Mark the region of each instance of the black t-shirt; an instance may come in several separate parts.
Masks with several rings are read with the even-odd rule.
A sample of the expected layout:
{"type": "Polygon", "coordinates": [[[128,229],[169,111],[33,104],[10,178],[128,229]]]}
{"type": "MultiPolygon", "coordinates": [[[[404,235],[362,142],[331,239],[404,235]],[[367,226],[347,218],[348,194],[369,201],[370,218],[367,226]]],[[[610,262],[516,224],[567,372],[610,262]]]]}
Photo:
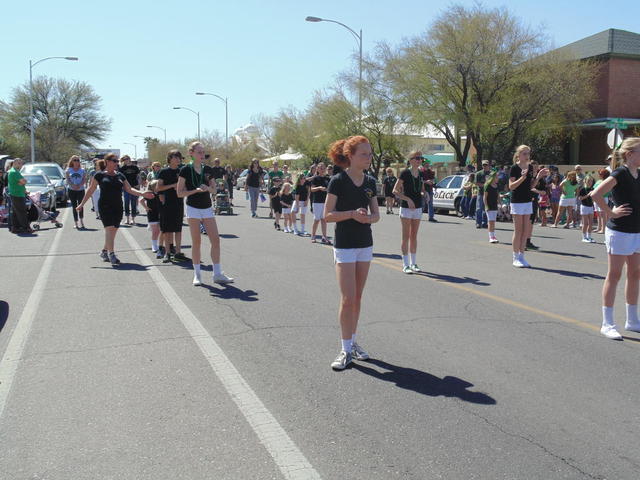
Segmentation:
{"type": "MultiPolygon", "coordinates": [[[[533,193],[531,190],[531,185],[533,178],[533,167],[529,164],[527,175],[525,179],[516,189],[512,191],[511,203],[524,203],[532,201],[533,193]]],[[[509,177],[517,180],[521,177],[522,169],[515,163],[510,170],[509,177]]]]}
{"type": "Polygon", "coordinates": [[[277,209],[281,208],[281,205],[279,193],[280,188],[278,187],[271,187],[268,193],[271,197],[271,207],[277,209]]]}
{"type": "Polygon", "coordinates": [[[159,197],[158,199],[158,194],[154,193],[154,197],[151,199],[145,199],[147,207],[149,208],[151,212],[150,213],[156,216],[156,218],[159,213],[160,205],[159,197]]]}
{"type": "Polygon", "coordinates": [[[254,172],[251,168],[247,175],[246,184],[248,187],[259,188],[260,184],[260,180],[264,174],[263,173],[262,169],[259,169],[258,172],[254,172]]]}
{"type": "Polygon", "coordinates": [[[226,171],[224,167],[220,166],[214,166],[212,167],[211,167],[213,174],[213,178],[215,179],[219,179],[223,178],[226,173],[226,171]]]}
{"type": "MultiPolygon", "coordinates": [[[[158,172],[157,178],[162,180],[164,186],[177,184],[177,182],[180,170],[179,168],[173,169],[169,167],[165,167],[158,172]]],[[[159,192],[165,196],[164,206],[168,206],[180,203],[182,200],[177,197],[177,193],[174,187],[170,189],[159,192]]]]}
{"type": "Polygon", "coordinates": [[[622,217],[608,219],[607,227],[612,230],[628,233],[640,233],[640,175],[636,178],[633,177],[625,165],[614,170],[610,175],[616,179],[616,184],[611,191],[611,196],[614,206],[618,206],[628,204],[632,209],[632,213],[622,217]]]}
{"type": "Polygon", "coordinates": [[[490,185],[486,187],[487,200],[486,211],[496,211],[498,208],[498,191],[497,187],[494,187],[490,185]]]}
{"type": "Polygon", "coordinates": [[[425,183],[425,190],[430,194],[431,194],[433,190],[433,186],[425,182],[428,180],[435,180],[435,174],[431,168],[425,168],[421,173],[423,179],[425,183]]]}
{"type": "MultiPolygon", "coordinates": [[[[185,186],[188,191],[197,189],[202,185],[208,186],[213,177],[212,168],[206,165],[201,165],[201,171],[197,173],[192,164],[189,164],[180,169],[179,176],[185,179],[185,186]]],[[[203,209],[209,208],[212,206],[211,195],[209,192],[202,192],[193,194],[186,197],[186,204],[194,208],[203,209]]]]}
{"type": "MultiPolygon", "coordinates": [[[[423,181],[422,177],[419,172],[417,177],[414,177],[410,169],[406,169],[401,172],[399,179],[403,181],[403,193],[412,200],[414,204],[414,208],[422,208],[422,194],[421,196],[423,181]]],[[[408,201],[402,200],[401,207],[408,208],[408,201]]]]}
{"type": "Polygon", "coordinates": [[[485,172],[483,168],[475,174],[475,180],[476,184],[481,183],[481,186],[478,187],[478,194],[483,196],[484,192],[484,187],[487,177],[491,172],[485,172]]]}
{"type": "Polygon", "coordinates": [[[305,183],[306,184],[297,187],[293,190],[294,195],[298,195],[298,201],[300,202],[304,202],[308,199],[309,193],[309,188],[307,184],[305,183]]]}
{"type": "MultiPolygon", "coordinates": [[[[587,197],[581,200],[581,205],[588,207],[593,207],[593,200],[591,196],[587,196],[587,197]]],[[[591,188],[586,188],[584,187],[579,190],[578,195],[578,196],[582,197],[587,195],[595,189],[591,188]]]]}
{"type": "Polygon", "coordinates": [[[280,196],[280,200],[282,204],[283,208],[291,208],[292,204],[293,204],[294,198],[292,193],[288,193],[290,194],[281,194],[280,196]]]}
{"type": "Polygon", "coordinates": [[[397,180],[395,176],[386,176],[383,181],[385,197],[389,197],[393,196],[393,189],[397,180]]]}
{"type": "MultiPolygon", "coordinates": [[[[328,187],[330,178],[327,176],[323,176],[317,175],[312,178],[310,183],[312,187],[328,187]]],[[[312,193],[312,203],[325,203],[327,191],[316,191],[312,193]]]]}
{"type": "Polygon", "coordinates": [[[118,205],[122,206],[122,193],[126,179],[126,178],[122,173],[118,172],[114,175],[110,175],[105,172],[97,172],[94,177],[100,189],[100,196],[99,203],[105,205],[116,206],[118,205]]]}
{"type": "MultiPolygon", "coordinates": [[[[339,174],[332,177],[328,187],[328,192],[337,197],[335,211],[345,211],[356,210],[359,208],[369,209],[371,198],[376,199],[376,183],[373,177],[365,175],[363,182],[359,187],[355,185],[347,173],[343,171],[339,174]]],[[[372,231],[370,223],[363,224],[352,219],[336,222],[335,233],[335,248],[345,249],[352,248],[365,248],[373,245],[372,231]]]]}
{"type": "Polygon", "coordinates": [[[129,182],[130,186],[135,187],[139,185],[138,178],[139,173],[140,175],[140,170],[138,166],[132,164],[130,165],[125,165],[119,168],[120,173],[124,175],[127,181],[129,182]]]}

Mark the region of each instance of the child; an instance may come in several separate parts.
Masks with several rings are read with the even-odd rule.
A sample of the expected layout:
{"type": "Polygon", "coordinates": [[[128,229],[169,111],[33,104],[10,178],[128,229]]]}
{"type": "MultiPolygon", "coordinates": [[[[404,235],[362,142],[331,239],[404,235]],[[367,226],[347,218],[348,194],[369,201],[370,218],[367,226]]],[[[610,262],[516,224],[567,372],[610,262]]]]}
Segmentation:
{"type": "Polygon", "coordinates": [[[510,190],[499,195],[501,203],[500,206],[500,213],[503,220],[508,222],[512,221],[512,218],[510,212],[511,194],[510,190]]]}
{"type": "Polygon", "coordinates": [[[397,179],[393,174],[393,168],[386,168],[386,176],[383,181],[383,185],[385,197],[386,207],[386,214],[393,214],[393,207],[395,202],[395,198],[393,193],[393,189],[397,180],[397,179]]]}
{"type": "Polygon", "coordinates": [[[160,204],[159,196],[157,193],[157,189],[158,183],[156,179],[147,184],[147,190],[153,193],[154,197],[151,199],[140,198],[139,202],[147,212],[148,228],[151,232],[151,236],[152,252],[156,253],[159,248],[159,243],[158,241],[160,234],[159,216],[160,204]]]}
{"type": "Polygon", "coordinates": [[[498,203],[498,180],[497,171],[491,174],[486,180],[484,188],[484,204],[488,221],[488,225],[489,243],[499,243],[495,235],[495,222],[497,217],[498,203]]]}
{"type": "Polygon", "coordinates": [[[545,184],[545,188],[539,190],[539,198],[538,202],[539,210],[539,215],[542,227],[546,227],[548,219],[547,218],[548,213],[547,210],[550,205],[549,193],[545,184]]]}
{"type": "Polygon", "coordinates": [[[294,195],[294,205],[292,209],[292,216],[294,228],[294,232],[298,235],[303,236],[308,236],[305,225],[305,217],[307,210],[307,204],[309,196],[309,188],[306,177],[303,172],[298,175],[293,193],[294,195]],[[298,230],[296,214],[300,212],[301,228],[298,230]]]}
{"type": "Polygon", "coordinates": [[[580,208],[580,212],[582,219],[582,242],[589,243],[595,243],[595,240],[591,236],[591,232],[592,228],[594,207],[593,206],[593,200],[589,194],[594,190],[594,178],[588,174],[583,181],[583,187],[579,190],[578,197],[581,203],[580,208]]]}
{"type": "Polygon", "coordinates": [[[282,208],[282,213],[284,217],[284,233],[294,233],[292,217],[292,213],[291,213],[293,202],[292,185],[286,181],[283,185],[279,195],[282,208]]]}
{"type": "Polygon", "coordinates": [[[576,190],[578,186],[576,171],[569,171],[566,178],[560,183],[561,192],[562,192],[560,199],[559,208],[553,227],[556,229],[565,211],[567,218],[564,227],[566,229],[571,228],[571,225],[574,221],[574,213],[576,190]]]}
{"type": "Polygon", "coordinates": [[[281,181],[279,177],[273,177],[273,184],[268,193],[270,200],[270,205],[275,217],[274,228],[279,231],[281,230],[280,223],[280,219],[282,211],[282,208],[279,194],[281,181]]]}

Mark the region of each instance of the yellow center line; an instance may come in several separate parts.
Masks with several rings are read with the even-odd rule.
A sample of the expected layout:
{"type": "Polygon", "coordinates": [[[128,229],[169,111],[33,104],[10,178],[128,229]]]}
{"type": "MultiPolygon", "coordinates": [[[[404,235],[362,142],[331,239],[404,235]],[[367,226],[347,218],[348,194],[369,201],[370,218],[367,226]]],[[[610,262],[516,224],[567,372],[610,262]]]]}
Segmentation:
{"type": "MultiPolygon", "coordinates": [[[[599,332],[601,327],[586,322],[562,315],[557,314],[518,302],[465,286],[456,284],[445,280],[432,278],[425,275],[421,275],[417,274],[418,277],[445,285],[452,288],[485,298],[526,311],[534,313],[554,320],[558,320],[563,322],[581,327],[592,331],[599,332]]],[[[372,263],[401,272],[403,268],[395,261],[377,257],[372,260],[372,263]]]]}

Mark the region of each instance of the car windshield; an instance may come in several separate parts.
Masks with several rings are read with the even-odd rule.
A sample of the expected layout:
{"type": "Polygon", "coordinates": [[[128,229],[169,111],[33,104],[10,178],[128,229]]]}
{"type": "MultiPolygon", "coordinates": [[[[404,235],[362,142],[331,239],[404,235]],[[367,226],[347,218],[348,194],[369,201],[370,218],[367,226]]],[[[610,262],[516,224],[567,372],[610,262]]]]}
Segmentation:
{"type": "Polygon", "coordinates": [[[60,172],[57,167],[51,166],[32,165],[28,165],[24,167],[24,171],[28,173],[35,173],[39,171],[43,172],[46,175],[51,179],[60,179],[61,177],[60,172]]]}
{"type": "Polygon", "coordinates": [[[35,186],[47,186],[48,184],[47,180],[46,179],[43,175],[23,175],[26,180],[28,185],[35,186]]]}
{"type": "Polygon", "coordinates": [[[242,171],[240,175],[239,176],[239,177],[243,177],[247,175],[248,173],[248,169],[244,169],[246,170],[242,171]]]}
{"type": "Polygon", "coordinates": [[[450,176],[445,178],[444,179],[437,183],[436,187],[439,188],[446,188],[452,177],[450,176]]]}
{"type": "Polygon", "coordinates": [[[455,177],[454,177],[450,184],[449,183],[448,188],[460,188],[462,185],[463,176],[457,176],[455,177]]]}

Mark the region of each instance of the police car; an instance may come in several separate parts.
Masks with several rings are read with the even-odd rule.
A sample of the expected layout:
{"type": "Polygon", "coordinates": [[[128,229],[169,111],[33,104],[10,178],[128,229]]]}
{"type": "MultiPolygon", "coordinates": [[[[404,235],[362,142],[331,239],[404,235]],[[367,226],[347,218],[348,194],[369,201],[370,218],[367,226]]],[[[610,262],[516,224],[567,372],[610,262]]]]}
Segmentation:
{"type": "Polygon", "coordinates": [[[464,191],[462,187],[468,175],[449,175],[436,184],[433,196],[433,205],[435,210],[441,210],[445,211],[454,210],[457,214],[461,214],[460,205],[464,191]]]}

